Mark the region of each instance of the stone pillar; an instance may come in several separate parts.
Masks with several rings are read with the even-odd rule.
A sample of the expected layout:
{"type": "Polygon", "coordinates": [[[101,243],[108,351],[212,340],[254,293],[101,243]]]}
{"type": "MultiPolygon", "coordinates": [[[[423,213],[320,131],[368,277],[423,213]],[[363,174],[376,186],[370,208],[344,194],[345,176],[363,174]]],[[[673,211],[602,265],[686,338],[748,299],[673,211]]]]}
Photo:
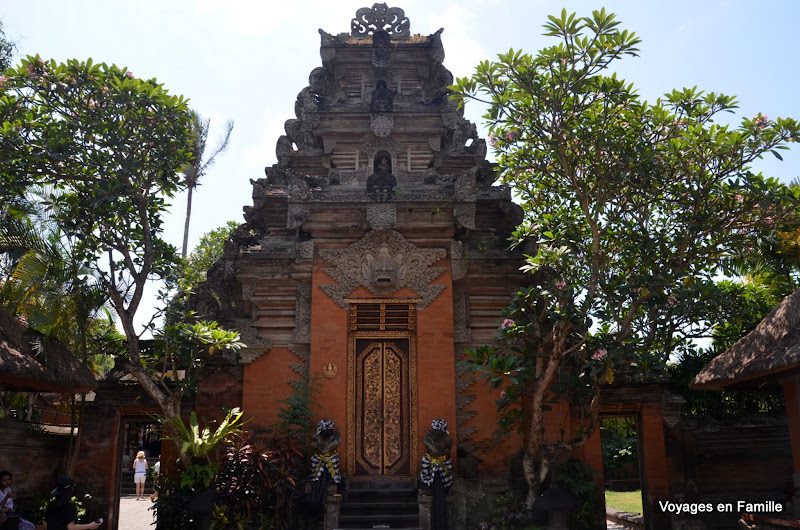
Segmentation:
{"type": "Polygon", "coordinates": [[[430,530],[431,526],[431,519],[432,497],[431,495],[418,494],[419,514],[419,527],[423,530],[430,530]]]}
{"type": "Polygon", "coordinates": [[[641,458],[644,468],[642,475],[646,481],[642,485],[644,496],[644,512],[647,530],[656,530],[670,527],[669,515],[658,509],[658,500],[669,500],[669,483],[663,420],[661,410],[661,403],[645,403],[642,407],[640,419],[640,447],[644,453],[641,458]]]}
{"type": "Polygon", "coordinates": [[[339,527],[339,517],[342,498],[341,494],[337,493],[337,485],[332,486],[328,486],[328,493],[325,507],[324,522],[324,530],[333,530],[339,527]]]}

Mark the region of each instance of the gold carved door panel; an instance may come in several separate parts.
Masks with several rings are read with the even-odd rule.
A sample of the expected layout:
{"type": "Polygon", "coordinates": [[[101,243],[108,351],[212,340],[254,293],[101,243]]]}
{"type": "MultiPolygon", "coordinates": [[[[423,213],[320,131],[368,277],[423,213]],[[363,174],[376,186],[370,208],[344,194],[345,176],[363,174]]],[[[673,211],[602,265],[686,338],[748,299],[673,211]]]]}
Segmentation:
{"type": "Polygon", "coordinates": [[[409,357],[409,339],[378,340],[372,339],[357,339],[355,352],[356,388],[355,410],[356,430],[356,476],[410,475],[410,445],[409,422],[410,418],[409,357]]]}

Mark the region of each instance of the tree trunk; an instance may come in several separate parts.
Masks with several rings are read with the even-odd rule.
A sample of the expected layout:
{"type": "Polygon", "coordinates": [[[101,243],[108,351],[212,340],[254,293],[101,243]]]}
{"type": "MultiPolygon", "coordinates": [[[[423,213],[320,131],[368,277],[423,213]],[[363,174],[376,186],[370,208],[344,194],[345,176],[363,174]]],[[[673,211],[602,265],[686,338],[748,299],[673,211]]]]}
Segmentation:
{"type": "Polygon", "coordinates": [[[188,247],[188,241],[190,222],[193,190],[194,188],[191,184],[188,186],[187,205],[183,239],[182,252],[182,256],[184,259],[187,255],[188,247]]]}

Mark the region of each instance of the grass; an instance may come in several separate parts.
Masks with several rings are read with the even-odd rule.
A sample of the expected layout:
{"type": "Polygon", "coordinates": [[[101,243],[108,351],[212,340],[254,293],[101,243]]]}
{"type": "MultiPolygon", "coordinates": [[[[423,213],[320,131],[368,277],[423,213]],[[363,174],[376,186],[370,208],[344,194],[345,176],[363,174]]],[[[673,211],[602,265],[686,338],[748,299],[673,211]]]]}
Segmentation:
{"type": "Polygon", "coordinates": [[[606,491],[605,494],[606,506],[618,510],[636,514],[642,514],[642,497],[641,490],[635,490],[637,491],[624,492],[606,491]]]}

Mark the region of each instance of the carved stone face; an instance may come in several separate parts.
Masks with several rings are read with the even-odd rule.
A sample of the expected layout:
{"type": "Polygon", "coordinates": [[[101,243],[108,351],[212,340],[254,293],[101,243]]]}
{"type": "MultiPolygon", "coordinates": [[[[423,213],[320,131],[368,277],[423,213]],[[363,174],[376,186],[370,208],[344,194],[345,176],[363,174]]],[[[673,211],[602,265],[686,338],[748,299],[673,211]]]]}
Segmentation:
{"type": "Polygon", "coordinates": [[[369,281],[370,285],[374,290],[384,292],[392,292],[399,287],[397,282],[398,274],[398,259],[402,261],[402,256],[392,257],[387,244],[382,244],[378,250],[378,254],[370,259],[370,272],[369,281]]]}

